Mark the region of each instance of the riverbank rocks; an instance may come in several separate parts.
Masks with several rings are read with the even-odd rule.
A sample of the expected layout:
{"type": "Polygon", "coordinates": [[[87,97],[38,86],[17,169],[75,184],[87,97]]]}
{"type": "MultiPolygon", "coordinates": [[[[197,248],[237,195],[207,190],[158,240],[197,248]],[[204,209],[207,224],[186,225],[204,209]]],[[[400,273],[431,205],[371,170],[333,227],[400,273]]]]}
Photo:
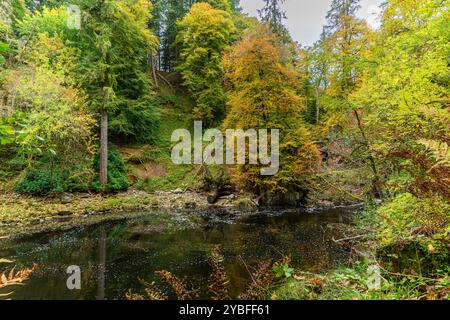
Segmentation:
{"type": "Polygon", "coordinates": [[[71,194],[70,194],[64,193],[66,194],[61,195],[61,199],[60,200],[62,204],[67,204],[72,203],[72,202],[74,198],[75,197],[71,194]]]}
{"type": "Polygon", "coordinates": [[[57,212],[56,215],[57,216],[61,217],[72,216],[73,214],[73,212],[69,211],[59,211],[61,212],[57,212]]]}
{"type": "Polygon", "coordinates": [[[249,198],[247,197],[242,197],[237,200],[236,205],[237,209],[243,211],[252,211],[257,210],[258,207],[256,203],[249,198]]]}
{"type": "MultiPolygon", "coordinates": [[[[252,199],[250,194],[237,193],[223,196],[213,205],[207,203],[207,194],[190,190],[184,191],[180,188],[172,191],[160,191],[152,193],[136,190],[111,194],[68,193],[52,197],[39,197],[25,196],[13,193],[0,193],[0,227],[0,236],[22,231],[26,232],[35,225],[41,228],[49,224],[65,222],[70,221],[71,225],[80,225],[92,219],[108,219],[122,215],[133,216],[141,214],[151,215],[158,210],[166,210],[173,213],[178,210],[199,211],[217,208],[223,208],[230,212],[257,212],[266,205],[262,203],[258,203],[257,199],[252,199]]],[[[295,194],[292,199],[296,202],[303,197],[295,194]]]]}
{"type": "Polygon", "coordinates": [[[307,201],[307,190],[297,190],[295,191],[289,191],[285,193],[270,194],[262,198],[261,201],[262,205],[272,207],[280,206],[293,207],[300,207],[306,205],[307,201]]]}

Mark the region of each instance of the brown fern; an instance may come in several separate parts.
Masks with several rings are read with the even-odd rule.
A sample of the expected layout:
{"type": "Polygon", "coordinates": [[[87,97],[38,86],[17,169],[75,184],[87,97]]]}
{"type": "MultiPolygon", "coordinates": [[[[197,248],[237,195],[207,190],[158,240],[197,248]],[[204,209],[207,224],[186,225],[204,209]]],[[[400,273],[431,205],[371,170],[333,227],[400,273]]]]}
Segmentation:
{"type": "Polygon", "coordinates": [[[37,266],[35,263],[31,268],[26,268],[15,272],[15,268],[12,269],[8,272],[6,272],[0,273],[0,288],[13,285],[22,283],[27,280],[31,274],[32,273],[36,270],[37,266]]]}
{"type": "Polygon", "coordinates": [[[145,280],[139,279],[139,280],[144,287],[144,290],[146,294],[146,296],[139,294],[133,293],[131,289],[127,292],[125,296],[127,300],[168,300],[168,298],[166,294],[165,294],[161,291],[155,286],[155,282],[146,282],[145,280]]]}
{"type": "Polygon", "coordinates": [[[145,298],[144,296],[139,294],[133,293],[131,289],[129,289],[129,291],[125,294],[125,298],[128,300],[145,300],[145,298]]]}
{"type": "Polygon", "coordinates": [[[141,280],[141,282],[145,287],[145,291],[149,300],[168,300],[168,296],[160,290],[155,286],[155,282],[147,282],[143,280],[141,280]]]}
{"type": "Polygon", "coordinates": [[[274,279],[274,274],[272,270],[272,261],[273,260],[270,259],[259,262],[255,270],[251,275],[251,280],[248,284],[244,292],[239,295],[239,299],[244,300],[260,300],[265,298],[268,292],[269,286],[273,283],[274,279]]]}
{"type": "Polygon", "coordinates": [[[174,291],[178,300],[191,300],[194,298],[191,291],[188,290],[184,280],[181,279],[173,275],[171,272],[163,270],[164,271],[159,271],[155,272],[161,279],[163,281],[170,285],[174,291]]]}
{"type": "Polygon", "coordinates": [[[224,257],[221,253],[219,246],[216,246],[212,249],[210,259],[210,263],[212,270],[210,274],[208,288],[211,295],[211,299],[216,300],[229,300],[228,285],[229,281],[227,275],[223,266],[224,257]]]}

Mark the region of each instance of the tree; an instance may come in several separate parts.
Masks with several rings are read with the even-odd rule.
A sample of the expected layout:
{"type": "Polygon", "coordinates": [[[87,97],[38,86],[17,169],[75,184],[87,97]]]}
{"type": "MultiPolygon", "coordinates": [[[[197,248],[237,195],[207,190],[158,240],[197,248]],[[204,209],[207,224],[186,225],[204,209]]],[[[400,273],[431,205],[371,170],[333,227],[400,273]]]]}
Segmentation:
{"type": "Polygon", "coordinates": [[[89,157],[92,153],[92,140],[91,135],[94,122],[92,115],[86,110],[86,96],[80,88],[76,86],[75,75],[76,63],[79,59],[78,51],[69,47],[57,36],[52,37],[45,33],[38,33],[29,43],[16,58],[20,64],[20,68],[10,70],[6,83],[5,94],[0,97],[4,101],[9,115],[6,119],[11,128],[9,136],[10,141],[19,155],[27,160],[28,167],[23,178],[16,186],[16,191],[35,193],[58,191],[74,186],[89,185],[91,176],[91,163],[89,157]]]}
{"type": "Polygon", "coordinates": [[[383,47],[374,47],[369,58],[373,62],[367,70],[360,87],[351,96],[352,105],[365,115],[366,136],[371,142],[366,151],[380,161],[389,179],[386,184],[389,193],[410,192],[417,196],[442,194],[444,197],[450,193],[448,148],[450,133],[448,124],[450,120],[448,110],[450,92],[448,84],[449,67],[448,62],[450,47],[448,40],[450,36],[448,25],[448,8],[443,5],[436,7],[436,0],[414,1],[394,1],[386,6],[383,21],[383,27],[378,36],[377,43],[383,43],[383,47]],[[416,17],[416,19],[400,19],[398,15],[388,14],[394,11],[405,17],[416,17]],[[407,28],[399,27],[399,23],[407,25],[407,28]],[[393,30],[403,30],[394,33],[393,30]]]}
{"type": "Polygon", "coordinates": [[[342,29],[344,20],[343,21],[343,17],[351,17],[349,16],[355,17],[357,12],[361,7],[360,4],[361,0],[332,0],[331,7],[326,16],[327,22],[326,21],[325,31],[330,34],[338,30],[338,29],[342,29]]]}
{"type": "Polygon", "coordinates": [[[345,98],[348,94],[356,85],[361,67],[360,63],[362,55],[369,45],[367,37],[369,29],[365,21],[356,18],[356,13],[359,8],[359,0],[333,0],[331,8],[327,15],[327,24],[325,28],[330,54],[332,69],[330,77],[332,95],[345,98]]]}
{"type": "Polygon", "coordinates": [[[229,100],[227,104],[227,116],[223,124],[223,128],[250,129],[264,128],[280,130],[280,170],[275,176],[261,177],[260,172],[261,164],[257,166],[239,165],[235,177],[240,185],[244,188],[261,194],[278,191],[285,193],[302,187],[306,176],[312,171],[319,160],[319,153],[311,138],[310,133],[301,117],[303,102],[296,92],[297,80],[296,72],[282,61],[289,60],[282,56],[287,52],[280,44],[277,36],[265,27],[259,27],[241,41],[234,45],[231,52],[225,56],[225,66],[229,100]]]}
{"type": "Polygon", "coordinates": [[[151,129],[154,125],[154,121],[149,117],[153,116],[147,112],[150,84],[146,78],[147,57],[152,51],[156,43],[156,39],[147,27],[150,16],[150,4],[148,0],[129,0],[125,1],[111,0],[94,1],[88,0],[82,0],[80,3],[82,11],[85,15],[84,23],[80,37],[81,48],[83,55],[81,67],[83,78],[83,86],[88,92],[90,99],[90,107],[100,114],[100,183],[106,188],[108,177],[107,167],[108,151],[108,114],[115,115],[116,124],[122,129],[124,124],[132,123],[146,117],[151,121],[142,129],[151,129]],[[138,110],[145,111],[140,116],[138,110]],[[131,103],[131,108],[125,109],[120,107],[130,107],[131,103]],[[124,109],[128,113],[121,113],[124,109]]]}
{"type": "Polygon", "coordinates": [[[325,30],[324,29],[319,40],[310,48],[303,50],[303,53],[299,63],[303,73],[303,81],[307,83],[307,87],[305,91],[305,95],[314,97],[312,99],[314,103],[314,121],[310,117],[309,121],[317,124],[321,121],[322,96],[329,86],[330,64],[330,54],[325,30]]]}
{"type": "Polygon", "coordinates": [[[382,31],[386,36],[397,35],[402,32],[406,32],[416,28],[420,25],[427,23],[430,19],[442,13],[442,8],[449,5],[449,1],[447,0],[430,1],[424,0],[417,1],[411,0],[392,0],[383,5],[382,22],[382,31]]]}
{"type": "Polygon", "coordinates": [[[291,38],[288,31],[282,22],[286,19],[286,14],[281,7],[284,4],[285,0],[264,0],[264,6],[259,12],[260,17],[263,22],[268,24],[273,32],[279,36],[281,40],[285,43],[289,43],[291,40],[291,38]]]}
{"type": "Polygon", "coordinates": [[[169,72],[173,71],[176,65],[179,60],[179,56],[181,49],[177,43],[176,39],[180,29],[177,23],[182,20],[189,11],[194,3],[209,3],[213,8],[226,11],[235,16],[239,9],[239,0],[228,1],[230,0],[154,0],[153,13],[154,17],[151,23],[152,29],[159,38],[160,40],[160,44],[158,54],[158,63],[160,70],[169,72]]]}
{"type": "Polygon", "coordinates": [[[194,113],[195,118],[201,119],[210,124],[223,114],[225,101],[225,93],[223,89],[223,75],[222,56],[224,51],[229,47],[235,28],[233,22],[229,13],[223,10],[215,9],[207,3],[199,3],[193,5],[189,13],[179,24],[181,30],[178,36],[177,40],[182,49],[180,56],[181,61],[177,67],[183,78],[184,84],[196,102],[194,113]]]}

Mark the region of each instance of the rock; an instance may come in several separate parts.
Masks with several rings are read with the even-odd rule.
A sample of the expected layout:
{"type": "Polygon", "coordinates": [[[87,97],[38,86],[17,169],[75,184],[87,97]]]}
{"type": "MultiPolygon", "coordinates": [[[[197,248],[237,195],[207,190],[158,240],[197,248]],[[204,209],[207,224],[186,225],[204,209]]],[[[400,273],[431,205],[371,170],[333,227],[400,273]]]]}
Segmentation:
{"type": "Polygon", "coordinates": [[[59,222],[66,222],[71,220],[71,217],[69,216],[58,216],[60,217],[55,217],[54,221],[59,222]]]}
{"type": "Polygon", "coordinates": [[[73,215],[73,212],[69,211],[62,211],[55,214],[60,217],[65,217],[73,215]]]}
{"type": "Polygon", "coordinates": [[[188,202],[184,204],[185,209],[195,209],[197,206],[198,205],[194,202],[188,202]]]}
{"type": "Polygon", "coordinates": [[[243,198],[239,200],[236,205],[237,206],[239,210],[245,211],[254,210],[258,207],[257,206],[254,202],[247,198],[243,198]]]}
{"type": "Polygon", "coordinates": [[[73,200],[73,195],[69,194],[63,194],[61,197],[61,203],[64,204],[68,204],[72,202],[73,200]]]}
{"type": "Polygon", "coordinates": [[[265,197],[261,199],[262,204],[268,206],[279,206],[298,207],[306,205],[306,201],[308,192],[305,190],[290,190],[289,192],[283,193],[269,194],[265,197]]]}
{"type": "Polygon", "coordinates": [[[181,188],[178,188],[174,190],[171,192],[175,194],[179,194],[183,193],[183,190],[181,188]]]}

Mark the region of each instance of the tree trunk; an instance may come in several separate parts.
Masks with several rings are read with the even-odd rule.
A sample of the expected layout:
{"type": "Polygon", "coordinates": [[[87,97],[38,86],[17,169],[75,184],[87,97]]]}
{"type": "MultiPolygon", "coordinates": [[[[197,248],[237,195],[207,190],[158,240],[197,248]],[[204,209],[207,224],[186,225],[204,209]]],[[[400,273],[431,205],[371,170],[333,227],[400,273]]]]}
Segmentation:
{"type": "Polygon", "coordinates": [[[103,226],[100,228],[99,241],[98,245],[99,253],[98,269],[97,280],[97,294],[96,299],[99,300],[104,300],[105,298],[105,276],[106,266],[105,268],[106,262],[106,232],[104,227],[103,226]]]}
{"type": "MultiPolygon", "coordinates": [[[[382,198],[382,194],[380,186],[380,180],[381,182],[379,175],[376,165],[374,157],[369,153],[368,158],[370,166],[374,176],[373,177],[372,183],[373,187],[373,192],[376,198],[382,198]]],[[[359,115],[358,110],[354,109],[353,111],[356,119],[357,120],[357,124],[364,142],[364,144],[369,152],[370,152],[370,145],[366,135],[359,115]]]]}
{"type": "Polygon", "coordinates": [[[100,184],[104,187],[106,187],[108,182],[108,115],[106,111],[102,111],[101,118],[101,126],[100,145],[101,143],[100,150],[100,184]]]}
{"type": "Polygon", "coordinates": [[[152,56],[154,55],[149,54],[149,61],[152,74],[152,79],[153,77],[154,83],[156,88],[159,88],[158,79],[157,80],[156,69],[156,57],[152,56]]]}
{"type": "Polygon", "coordinates": [[[320,115],[320,106],[321,108],[320,101],[319,88],[317,85],[315,89],[316,93],[316,123],[319,123],[320,115]]]}

